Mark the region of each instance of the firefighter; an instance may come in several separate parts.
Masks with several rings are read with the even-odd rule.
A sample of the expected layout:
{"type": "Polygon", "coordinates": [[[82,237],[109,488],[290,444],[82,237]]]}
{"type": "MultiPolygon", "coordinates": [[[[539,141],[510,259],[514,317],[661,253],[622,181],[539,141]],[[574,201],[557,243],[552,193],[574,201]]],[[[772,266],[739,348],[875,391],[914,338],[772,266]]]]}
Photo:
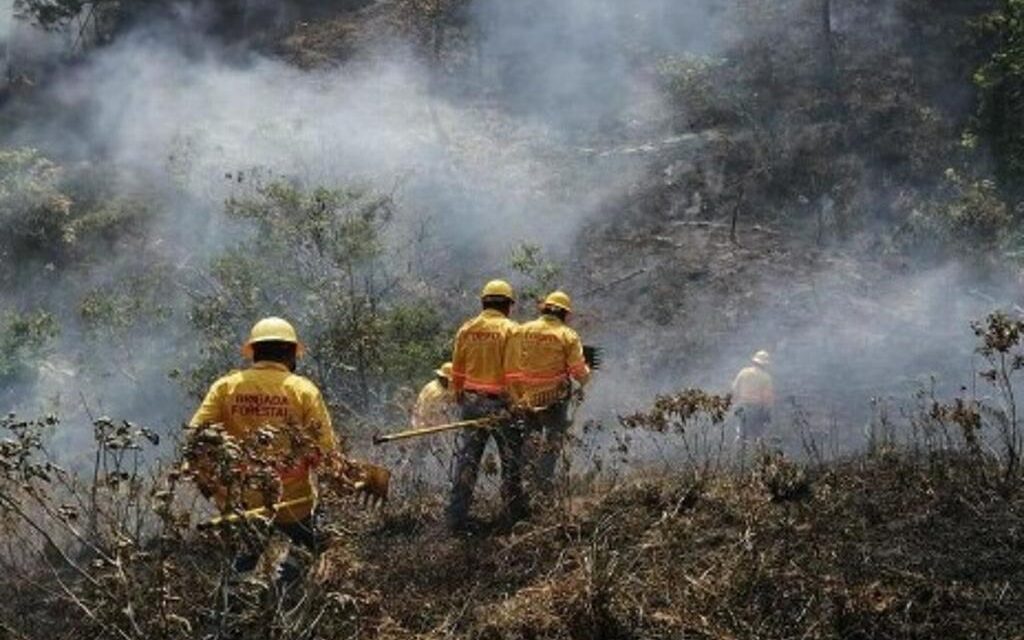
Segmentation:
{"type": "MultiPolygon", "coordinates": [[[[504,366],[506,344],[517,325],[508,317],[515,302],[512,287],[505,281],[495,280],[486,284],[480,295],[482,312],[462,325],[455,337],[452,376],[452,390],[463,420],[504,416],[509,408],[504,366]]],[[[521,457],[523,444],[521,431],[509,419],[502,419],[489,429],[464,429],[457,440],[452,490],[447,513],[448,524],[455,531],[464,531],[469,523],[469,513],[480,463],[490,435],[494,436],[500,457],[502,478],[501,491],[507,518],[514,521],[526,516],[527,508],[522,485],[521,457]]]]}
{"type": "MultiPolygon", "coordinates": [[[[447,424],[456,420],[457,408],[451,390],[452,363],[447,362],[434,372],[435,378],[424,386],[420,392],[411,413],[411,429],[417,429],[447,424]]],[[[444,448],[427,442],[414,443],[405,448],[401,464],[417,481],[422,480],[433,466],[427,461],[442,461],[449,457],[451,450],[451,441],[446,439],[444,448]]],[[[441,462],[441,468],[446,465],[441,462]]]]}
{"type": "Polygon", "coordinates": [[[571,422],[570,411],[574,380],[582,388],[589,380],[591,372],[585,359],[583,347],[579,335],[567,325],[572,312],[571,298],[563,291],[556,291],[547,296],[539,308],[540,317],[519,327],[512,339],[506,357],[506,374],[514,403],[522,412],[525,433],[538,435],[540,442],[538,459],[534,462],[534,481],[542,495],[550,495],[554,487],[554,473],[571,422]]]}
{"type": "MultiPolygon", "coordinates": [[[[241,442],[250,442],[259,434],[271,433],[265,458],[281,461],[277,471],[280,487],[279,495],[272,501],[265,491],[224,486],[208,474],[200,472],[193,474],[202,492],[215,500],[222,511],[257,508],[278,503],[299,501],[297,505],[277,510],[273,524],[295,544],[314,552],[319,548],[313,521],[317,495],[313,482],[315,469],[322,460],[337,454],[339,449],[326,405],[318,388],[310,380],[294,373],[297,359],[303,355],[304,348],[291,324],[282,318],[270,317],[256,323],[241,350],[244,357],[253,363],[249,368],[229,373],[215,382],[189,423],[191,435],[195,437],[200,427],[220,424],[227,434],[241,442]]],[[[254,569],[260,556],[260,552],[240,554],[235,560],[235,570],[242,574],[254,569]]],[[[284,579],[296,577],[298,566],[286,560],[282,568],[284,579]]]]}
{"type": "Polygon", "coordinates": [[[412,413],[411,422],[412,428],[420,428],[434,426],[450,422],[453,416],[454,402],[451,391],[452,363],[447,361],[439,369],[435,370],[435,379],[424,386],[418,396],[412,413]]]}
{"type": "Polygon", "coordinates": [[[757,440],[763,437],[770,423],[775,400],[773,379],[770,370],[771,361],[769,352],[761,350],[752,357],[751,364],[740,371],[733,382],[732,389],[733,400],[739,420],[739,438],[742,444],[757,440]]]}

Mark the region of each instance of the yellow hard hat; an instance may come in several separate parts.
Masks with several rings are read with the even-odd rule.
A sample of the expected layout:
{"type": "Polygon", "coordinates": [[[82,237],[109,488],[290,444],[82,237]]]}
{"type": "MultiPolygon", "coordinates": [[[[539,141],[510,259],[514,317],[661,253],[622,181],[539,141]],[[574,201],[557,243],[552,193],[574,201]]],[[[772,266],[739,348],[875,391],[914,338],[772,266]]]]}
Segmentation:
{"type": "Polygon", "coordinates": [[[297,348],[297,356],[302,356],[304,352],[304,345],[299,341],[294,327],[286,320],[276,317],[269,317],[260,320],[252,327],[249,338],[243,345],[241,349],[243,357],[251,360],[253,356],[253,344],[263,342],[283,342],[295,344],[297,348]]]}
{"type": "Polygon", "coordinates": [[[543,307],[554,307],[572,314],[572,304],[569,295],[562,291],[556,291],[549,294],[545,299],[543,303],[543,307]]]}
{"type": "Polygon", "coordinates": [[[513,290],[510,284],[503,280],[492,280],[485,285],[480,295],[481,298],[488,298],[501,297],[506,298],[514,302],[515,298],[513,290]]]}
{"type": "Polygon", "coordinates": [[[770,366],[771,360],[769,352],[765,350],[759,350],[752,358],[752,362],[758,365],[765,367],[770,366]]]}
{"type": "Polygon", "coordinates": [[[451,362],[445,362],[439,369],[435,370],[435,374],[440,377],[450,380],[452,376],[452,371],[453,367],[451,362]]]}

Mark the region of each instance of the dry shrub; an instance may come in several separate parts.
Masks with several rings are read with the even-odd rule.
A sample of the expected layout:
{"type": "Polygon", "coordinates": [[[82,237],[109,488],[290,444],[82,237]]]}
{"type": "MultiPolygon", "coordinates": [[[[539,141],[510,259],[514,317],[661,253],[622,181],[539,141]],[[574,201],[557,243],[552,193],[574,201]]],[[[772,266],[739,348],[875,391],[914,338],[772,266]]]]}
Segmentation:
{"type": "MultiPolygon", "coordinates": [[[[56,422],[22,423],[11,419],[2,426],[10,435],[0,448],[0,524],[11,539],[23,543],[18,556],[10,546],[0,555],[7,571],[0,583],[0,624],[12,637],[175,638],[207,637],[302,638],[370,637],[387,638],[585,639],[604,638],[873,638],[1014,637],[1024,633],[1024,596],[1009,586],[1024,579],[1023,496],[978,478],[978,453],[966,446],[938,446],[922,457],[920,450],[893,445],[882,455],[859,456],[810,468],[764,449],[752,474],[721,465],[696,476],[686,466],[658,473],[640,468],[616,482],[576,484],[564,503],[546,508],[511,529],[487,528],[470,537],[451,537],[440,522],[441,498],[418,493],[403,497],[381,513],[355,510],[344,497],[329,496],[325,504],[330,542],[319,558],[308,558],[306,578],[284,591],[275,586],[270,565],[284,542],[256,525],[200,534],[191,529],[195,508],[174,472],[158,478],[133,474],[132,456],[149,441],[141,428],[105,420],[96,427],[100,456],[108,466],[95,486],[47,462],[43,443],[56,422]],[[247,540],[268,546],[261,571],[229,589],[227,567],[238,544],[247,540]]],[[[675,437],[724,415],[727,401],[691,392],[659,402],[653,421],[657,437],[675,437]]],[[[939,403],[925,414],[932,420],[970,425],[969,434],[989,428],[977,405],[939,403]]]]}

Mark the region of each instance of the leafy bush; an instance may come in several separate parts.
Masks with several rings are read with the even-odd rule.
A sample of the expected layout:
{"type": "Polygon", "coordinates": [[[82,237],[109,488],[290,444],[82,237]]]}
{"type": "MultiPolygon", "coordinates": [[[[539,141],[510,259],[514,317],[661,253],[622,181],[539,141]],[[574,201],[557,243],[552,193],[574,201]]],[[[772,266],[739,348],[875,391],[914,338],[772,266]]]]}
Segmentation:
{"type": "Polygon", "coordinates": [[[227,203],[227,215],[253,224],[251,237],[235,245],[212,263],[208,290],[199,295],[191,311],[192,323],[204,337],[204,356],[189,378],[190,389],[198,395],[216,375],[237,364],[238,340],[257,318],[276,314],[294,321],[310,349],[304,370],[324,386],[330,399],[363,414],[387,404],[395,390],[404,385],[418,385],[446,357],[448,341],[434,303],[412,292],[394,266],[400,264],[400,250],[389,246],[387,236],[393,207],[389,198],[365,189],[304,189],[281,182],[260,186],[251,197],[233,199],[227,203]]]}
{"type": "Polygon", "coordinates": [[[737,124],[744,119],[746,111],[744,104],[747,98],[733,80],[725,59],[691,55],[664,57],[658,64],[658,76],[663,89],[675,102],[685,118],[687,128],[700,129],[737,124]]]}
{"type": "Polygon", "coordinates": [[[172,310],[167,301],[165,288],[170,285],[166,277],[158,273],[132,274],[114,284],[92,288],[80,300],[78,309],[79,317],[87,330],[95,337],[108,337],[132,328],[151,328],[170,317],[172,310]]]}
{"type": "MultiPolygon", "coordinates": [[[[14,9],[19,17],[29,20],[43,29],[54,30],[64,27],[72,20],[81,14],[84,9],[89,6],[104,4],[104,2],[96,2],[88,0],[15,0],[14,9]]],[[[106,0],[106,4],[112,4],[111,0],[106,0]]]]}
{"type": "Polygon", "coordinates": [[[978,129],[991,145],[997,159],[999,176],[1006,187],[1019,191],[1019,184],[1024,175],[1024,136],[1020,124],[1024,109],[1024,0],[1001,0],[995,10],[975,22],[985,40],[996,43],[991,56],[974,74],[974,81],[979,90],[978,129]]]}
{"type": "Polygon", "coordinates": [[[0,150],[0,263],[5,264],[4,279],[14,275],[14,266],[27,257],[55,258],[69,241],[72,200],[61,188],[62,171],[58,166],[33,149],[0,150]]]}
{"type": "Polygon", "coordinates": [[[89,164],[67,168],[52,161],[34,148],[0,149],[0,266],[0,286],[14,286],[20,279],[20,275],[43,264],[52,270],[96,259],[123,239],[142,237],[151,208],[140,199],[116,192],[113,169],[104,170],[89,164]]]}
{"type": "Polygon", "coordinates": [[[36,361],[51,340],[59,334],[59,325],[53,316],[43,310],[30,313],[9,312],[0,319],[0,384],[7,385],[30,378],[33,373],[36,361]]]}
{"type": "Polygon", "coordinates": [[[923,201],[913,200],[906,203],[910,211],[899,235],[901,242],[914,249],[923,249],[943,255],[949,252],[976,263],[996,259],[1008,251],[1015,226],[1014,216],[994,183],[990,180],[966,176],[952,169],[945,171],[946,182],[942,191],[923,201]]]}
{"type": "Polygon", "coordinates": [[[522,243],[513,249],[509,259],[509,265],[514,270],[527,278],[527,283],[523,289],[518,292],[523,305],[529,300],[541,301],[549,293],[554,289],[561,275],[561,266],[544,256],[541,247],[530,243],[522,243]]]}

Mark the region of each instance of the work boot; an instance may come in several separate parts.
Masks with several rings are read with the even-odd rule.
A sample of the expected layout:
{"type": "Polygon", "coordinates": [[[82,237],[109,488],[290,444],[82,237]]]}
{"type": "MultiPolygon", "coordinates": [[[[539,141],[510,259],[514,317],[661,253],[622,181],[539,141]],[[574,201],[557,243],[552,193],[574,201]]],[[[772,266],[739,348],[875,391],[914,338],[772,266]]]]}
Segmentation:
{"type": "Polygon", "coordinates": [[[472,517],[467,516],[459,518],[449,516],[447,519],[447,528],[452,535],[458,537],[469,537],[480,534],[482,528],[481,523],[472,517]]]}
{"type": "Polygon", "coordinates": [[[275,583],[280,587],[286,587],[298,581],[303,575],[303,568],[300,562],[296,559],[292,553],[289,553],[276,569],[276,576],[275,583]]]}
{"type": "Polygon", "coordinates": [[[531,512],[530,508],[526,505],[524,500],[524,503],[509,507],[504,510],[498,522],[498,526],[499,530],[506,532],[510,531],[519,523],[529,519],[531,512]]]}

